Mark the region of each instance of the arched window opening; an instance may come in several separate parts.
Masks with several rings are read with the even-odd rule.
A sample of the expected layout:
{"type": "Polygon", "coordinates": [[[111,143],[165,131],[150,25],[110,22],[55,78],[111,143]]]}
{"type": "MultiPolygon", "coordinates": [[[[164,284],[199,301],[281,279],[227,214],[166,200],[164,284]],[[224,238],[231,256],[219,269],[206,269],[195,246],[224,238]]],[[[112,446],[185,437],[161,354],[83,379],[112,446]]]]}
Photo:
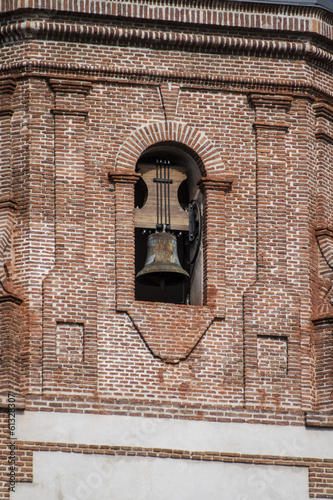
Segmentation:
{"type": "Polygon", "coordinates": [[[155,146],[146,151],[140,158],[137,164],[137,171],[142,175],[135,188],[135,272],[136,276],[135,291],[135,300],[193,305],[202,305],[202,202],[202,195],[197,187],[201,176],[198,165],[189,154],[175,147],[155,146]]]}

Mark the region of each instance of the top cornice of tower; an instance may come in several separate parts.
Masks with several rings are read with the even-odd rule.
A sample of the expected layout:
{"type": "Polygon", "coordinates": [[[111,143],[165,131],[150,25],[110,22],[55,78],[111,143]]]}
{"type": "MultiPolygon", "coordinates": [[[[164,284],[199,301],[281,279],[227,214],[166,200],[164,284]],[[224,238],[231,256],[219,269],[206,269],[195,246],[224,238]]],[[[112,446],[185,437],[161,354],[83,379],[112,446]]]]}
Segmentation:
{"type": "MultiPolygon", "coordinates": [[[[189,18],[186,13],[190,10],[209,11],[231,11],[246,12],[287,13],[290,8],[293,15],[299,15],[309,8],[328,12],[333,14],[333,0],[209,0],[86,0],[0,0],[0,12],[2,13],[25,10],[48,10],[71,13],[79,13],[95,15],[113,15],[125,17],[131,17],[136,11],[137,17],[156,18],[161,20],[167,17],[173,21],[195,22],[195,18],[189,18]]],[[[205,16],[203,15],[201,21],[205,23],[205,16]]]]}
{"type": "Polygon", "coordinates": [[[198,33],[213,29],[215,35],[222,30],[231,34],[235,29],[259,36],[265,32],[289,35],[301,33],[333,41],[333,0],[265,0],[236,0],[232,1],[216,0],[52,0],[0,0],[0,11],[4,17],[2,29],[5,33],[16,25],[17,35],[28,30],[31,23],[46,22],[52,23],[61,30],[61,23],[84,23],[90,26],[90,31],[103,28],[108,29],[114,25],[114,21],[131,25],[135,30],[140,24],[151,31],[152,25],[163,26],[164,31],[172,30],[181,26],[194,29],[198,33]]]}

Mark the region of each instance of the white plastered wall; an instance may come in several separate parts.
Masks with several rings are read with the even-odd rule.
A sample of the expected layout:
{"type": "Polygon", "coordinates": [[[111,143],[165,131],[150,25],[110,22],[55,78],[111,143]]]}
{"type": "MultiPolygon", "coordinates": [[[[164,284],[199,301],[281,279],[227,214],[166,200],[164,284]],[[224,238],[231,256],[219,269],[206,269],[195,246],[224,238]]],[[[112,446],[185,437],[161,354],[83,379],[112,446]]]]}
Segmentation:
{"type": "MultiPolygon", "coordinates": [[[[16,492],[12,494],[12,500],[104,500],[108,499],[127,500],[131,499],[158,500],[197,500],[207,498],[214,500],[305,500],[309,499],[308,469],[303,467],[260,465],[181,459],[70,453],[35,451],[33,461],[34,479],[32,484],[24,483],[17,485],[16,492]]],[[[232,423],[224,423],[85,414],[26,412],[17,416],[17,439],[27,442],[31,441],[79,444],[171,449],[203,452],[207,451],[265,456],[328,458],[333,458],[333,430],[308,430],[303,427],[232,423]]]]}
{"type": "Polygon", "coordinates": [[[201,500],[205,499],[216,500],[268,500],[304,500],[308,498],[308,481],[306,468],[260,466],[188,460],[161,459],[146,457],[93,456],[57,452],[36,452],[34,456],[35,477],[33,485],[20,485],[13,496],[15,500],[179,500],[201,500]]]}

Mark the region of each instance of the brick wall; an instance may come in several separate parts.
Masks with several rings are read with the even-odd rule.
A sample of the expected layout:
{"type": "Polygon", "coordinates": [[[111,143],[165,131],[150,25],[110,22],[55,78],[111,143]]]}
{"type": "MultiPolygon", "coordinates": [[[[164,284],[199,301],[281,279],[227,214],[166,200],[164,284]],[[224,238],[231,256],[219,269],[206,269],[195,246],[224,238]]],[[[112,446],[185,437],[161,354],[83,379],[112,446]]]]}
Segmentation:
{"type": "MultiPolygon", "coordinates": [[[[316,8],[229,2],[100,2],[30,1],[0,2],[0,145],[1,151],[0,252],[1,404],[6,409],[8,392],[14,392],[21,409],[30,410],[112,414],[172,418],[333,427],[333,392],[332,281],[333,277],[332,174],[333,115],[332,62],[333,14],[316,8]],[[140,156],[153,146],[187,155],[200,172],[204,219],[203,258],[203,304],[198,306],[135,301],[134,234],[134,188],[139,176],[135,169],[140,156]]],[[[333,499],[331,466],[311,462],[310,495],[333,499]]],[[[44,445],[21,443],[22,449],[43,449],[44,445]]]]}

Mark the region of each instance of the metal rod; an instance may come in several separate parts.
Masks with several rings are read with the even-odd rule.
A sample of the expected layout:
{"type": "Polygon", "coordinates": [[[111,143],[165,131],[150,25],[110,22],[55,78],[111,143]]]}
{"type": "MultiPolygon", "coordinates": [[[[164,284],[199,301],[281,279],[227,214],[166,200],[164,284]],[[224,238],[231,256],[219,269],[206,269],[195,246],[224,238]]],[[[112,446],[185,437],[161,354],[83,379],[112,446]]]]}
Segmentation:
{"type": "MultiPolygon", "coordinates": [[[[170,207],[170,183],[168,182],[167,184],[168,196],[168,224],[171,229],[171,224],[170,207]]],[[[168,166],[167,175],[168,181],[170,180],[170,161],[168,161],[168,166]]]]}
{"type": "MultiPolygon", "coordinates": [[[[160,181],[159,183],[160,187],[160,212],[161,218],[160,222],[163,227],[163,185],[160,181]]],[[[160,160],[160,165],[159,178],[162,178],[162,160],[160,160]]]]}
{"type": "MultiPolygon", "coordinates": [[[[163,224],[163,229],[165,229],[165,225],[166,223],[165,219],[166,209],[166,186],[164,183],[164,190],[163,188],[164,194],[164,203],[163,224]]],[[[161,177],[163,176],[164,180],[165,178],[165,160],[163,160],[162,173],[161,177]]]]}
{"type": "MultiPolygon", "coordinates": [[[[159,184],[160,183],[156,182],[156,207],[157,211],[156,222],[156,227],[158,226],[159,222],[159,184]]],[[[156,160],[156,177],[158,180],[158,160],[156,160]]]]}
{"type": "Polygon", "coordinates": [[[156,178],[153,179],[156,184],[156,228],[158,231],[167,229],[170,230],[171,222],[170,185],[173,181],[170,177],[170,160],[166,160],[156,159],[155,165],[156,169],[156,178]]]}

